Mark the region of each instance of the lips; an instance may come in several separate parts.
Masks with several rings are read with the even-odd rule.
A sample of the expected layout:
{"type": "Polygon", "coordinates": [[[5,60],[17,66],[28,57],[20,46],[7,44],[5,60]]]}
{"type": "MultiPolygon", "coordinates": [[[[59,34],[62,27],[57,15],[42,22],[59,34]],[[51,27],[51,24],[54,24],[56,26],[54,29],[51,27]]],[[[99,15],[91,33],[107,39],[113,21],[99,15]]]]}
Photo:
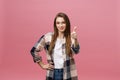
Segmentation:
{"type": "Polygon", "coordinates": [[[60,30],[63,30],[64,28],[65,27],[61,27],[60,30]]]}

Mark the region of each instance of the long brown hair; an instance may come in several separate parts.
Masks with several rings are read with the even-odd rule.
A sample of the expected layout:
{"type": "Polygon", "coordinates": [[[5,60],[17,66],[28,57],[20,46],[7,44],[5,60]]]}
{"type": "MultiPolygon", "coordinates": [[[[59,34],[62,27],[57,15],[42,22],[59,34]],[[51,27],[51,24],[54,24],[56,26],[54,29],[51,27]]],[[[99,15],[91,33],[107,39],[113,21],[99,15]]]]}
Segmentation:
{"type": "Polygon", "coordinates": [[[50,42],[49,53],[51,56],[52,52],[53,48],[54,50],[55,43],[58,36],[58,30],[56,26],[56,20],[58,17],[62,17],[65,21],[66,25],[66,28],[64,32],[64,36],[66,39],[65,47],[66,53],[67,54],[70,56],[71,54],[71,31],[70,27],[71,27],[69,18],[68,17],[65,13],[58,13],[55,18],[54,21],[54,35],[53,33],[51,44],[50,42]]]}

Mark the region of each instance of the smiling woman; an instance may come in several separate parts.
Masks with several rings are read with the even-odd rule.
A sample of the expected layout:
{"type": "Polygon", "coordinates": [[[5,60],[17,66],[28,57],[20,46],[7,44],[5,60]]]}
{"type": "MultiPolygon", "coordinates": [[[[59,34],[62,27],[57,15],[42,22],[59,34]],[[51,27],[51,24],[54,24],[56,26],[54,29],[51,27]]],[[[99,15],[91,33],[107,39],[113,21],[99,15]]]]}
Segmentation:
{"type": "Polygon", "coordinates": [[[64,18],[60,17],[59,16],[56,20],[56,25],[59,32],[64,32],[66,28],[66,24],[64,18]]]}
{"type": "Polygon", "coordinates": [[[70,22],[68,16],[64,13],[58,13],[55,18],[54,21],[54,32],[49,32],[41,37],[38,41],[33,47],[31,50],[31,53],[33,57],[34,61],[34,62],[38,63],[41,68],[47,70],[47,75],[46,80],[78,80],[78,77],[73,56],[73,54],[75,54],[79,53],[80,46],[77,40],[77,36],[76,31],[75,33],[76,28],[72,31],[74,32],[70,32],[70,22]],[[40,57],[38,54],[39,52],[43,50],[43,48],[46,50],[47,54],[46,53],[47,57],[48,64],[44,64],[42,61],[41,55],[40,57]]]}

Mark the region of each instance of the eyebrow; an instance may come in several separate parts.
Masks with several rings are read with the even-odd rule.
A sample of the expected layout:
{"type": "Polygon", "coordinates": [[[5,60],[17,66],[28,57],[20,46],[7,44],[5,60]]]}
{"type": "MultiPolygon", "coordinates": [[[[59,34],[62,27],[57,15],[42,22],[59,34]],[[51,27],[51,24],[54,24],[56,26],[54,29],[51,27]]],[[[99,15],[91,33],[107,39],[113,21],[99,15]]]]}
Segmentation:
{"type": "MultiPolygon", "coordinates": [[[[56,22],[60,22],[60,21],[56,21],[56,22]]],[[[62,22],[66,22],[64,21],[62,21],[62,22]]]]}

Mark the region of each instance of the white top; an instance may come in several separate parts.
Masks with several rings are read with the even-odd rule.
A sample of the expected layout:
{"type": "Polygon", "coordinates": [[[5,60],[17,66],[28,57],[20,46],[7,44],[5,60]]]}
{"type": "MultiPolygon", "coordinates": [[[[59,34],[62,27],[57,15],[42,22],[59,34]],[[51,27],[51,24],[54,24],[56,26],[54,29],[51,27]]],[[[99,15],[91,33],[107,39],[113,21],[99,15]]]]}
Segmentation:
{"type": "Polygon", "coordinates": [[[62,44],[63,40],[62,42],[63,39],[61,39],[57,38],[54,49],[53,53],[54,51],[53,56],[54,65],[55,69],[59,69],[63,68],[64,59],[62,51],[62,44]]]}

